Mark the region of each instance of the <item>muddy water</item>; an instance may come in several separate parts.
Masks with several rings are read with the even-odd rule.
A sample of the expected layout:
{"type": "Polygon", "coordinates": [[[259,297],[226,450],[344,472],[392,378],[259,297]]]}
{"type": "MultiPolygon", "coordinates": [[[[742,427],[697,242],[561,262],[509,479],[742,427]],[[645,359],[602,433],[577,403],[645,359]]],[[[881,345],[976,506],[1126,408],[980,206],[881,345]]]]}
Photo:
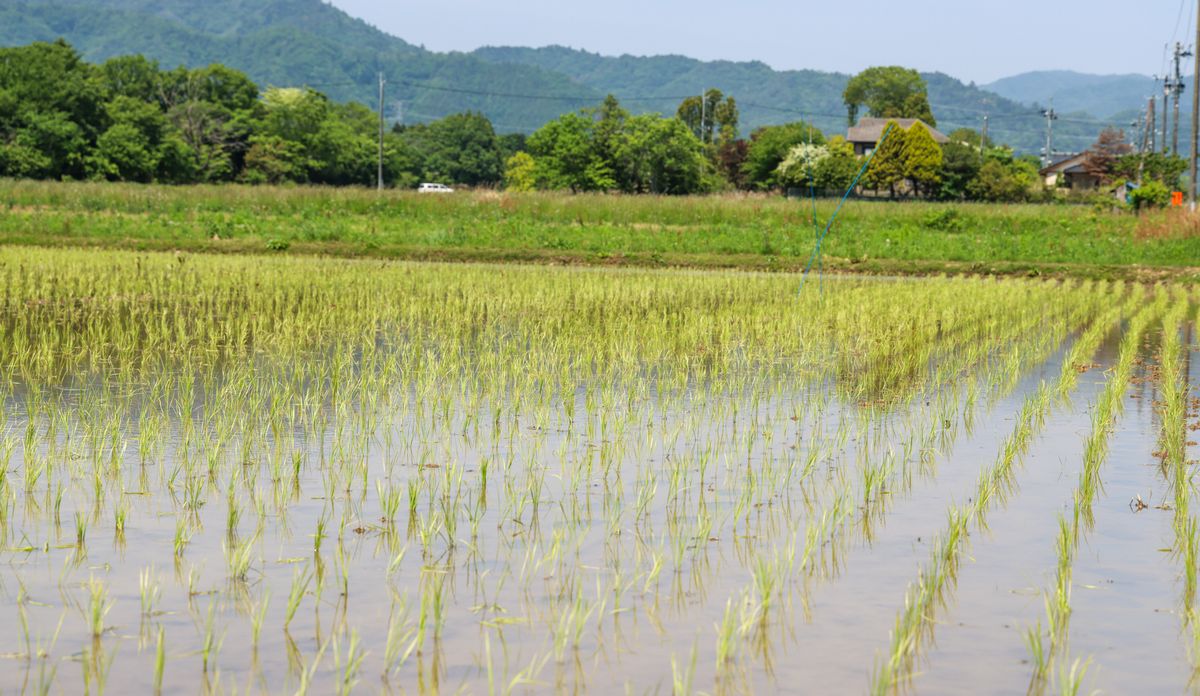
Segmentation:
{"type": "MultiPolygon", "coordinates": [[[[1024,399],[1061,370],[1062,349],[1026,372],[1011,393],[977,403],[972,428],[956,421],[929,468],[906,485],[891,479],[880,516],[865,524],[858,475],[888,435],[924,429],[937,418],[919,402],[864,422],[861,406],[826,394],[829,407],[805,414],[814,387],[786,388],[731,412],[729,395],[713,394],[660,411],[648,402],[627,430],[604,435],[531,414],[493,440],[487,423],[477,438],[466,421],[427,440],[389,446],[378,434],[366,443],[367,481],[436,483],[450,461],[461,467],[468,493],[454,503],[467,508],[480,493],[483,462],[492,466],[481,522],[472,533],[462,510],[452,546],[439,530],[423,545],[420,528],[434,518],[426,492],[412,524],[403,505],[395,529],[382,525],[375,487],[329,490],[320,460],[334,457],[336,423],[317,441],[306,442],[306,464],[295,488],[256,480],[261,510],[236,486],[241,512],[236,538],[252,542],[254,560],[244,581],[229,578],[226,479],[213,480],[182,555],[172,550],[182,494],[168,492],[172,449],[180,444],[177,422],[167,452],[145,465],[137,459],[135,431],[119,465],[128,528],[115,534],[115,504],[94,505],[87,480],[65,467],[55,475],[72,477],[59,510],[45,492],[17,496],[0,580],[1,692],[77,692],[103,685],[114,693],[153,693],[157,636],[164,635],[163,691],[178,693],[249,691],[376,692],[669,691],[690,672],[693,690],[822,693],[865,692],[902,604],[953,504],[969,500],[980,471],[994,460],[1024,399]],[[809,530],[842,490],[852,492],[848,513],[817,546],[838,560],[813,572],[795,565],[809,530]],[[751,490],[748,507],[735,514],[748,470],[800,466],[813,447],[820,452],[814,470],[780,490],[751,490]],[[764,621],[751,621],[756,560],[788,564],[764,621]],[[88,580],[103,581],[110,603],[100,635],[90,636],[88,580]],[[728,615],[737,623],[729,660],[718,666],[719,627],[728,615]],[[150,613],[142,614],[140,574],[155,577],[162,593],[150,613]],[[293,619],[284,615],[295,576],[322,576],[308,584],[293,619]],[[685,501],[673,504],[669,472],[678,465],[690,472],[685,501]],[[513,502],[532,471],[543,475],[541,492],[523,507],[513,502]],[[389,626],[397,626],[399,660],[384,679],[389,626]],[[76,514],[87,522],[86,552],[74,543],[76,514]],[[260,638],[252,640],[252,616],[265,604],[260,638]],[[445,617],[439,628],[430,602],[439,595],[445,617]],[[600,452],[608,449],[618,462],[606,474],[600,452]],[[715,452],[700,482],[700,451],[715,452]],[[640,492],[649,490],[645,516],[636,511],[640,492]],[[509,460],[510,489],[496,467],[509,460]],[[423,605],[427,612],[424,640],[417,639],[423,605]]],[[[1095,401],[1116,355],[1114,336],[1066,403],[1057,403],[1016,472],[1017,490],[988,517],[988,530],[976,530],[912,686],[917,693],[1014,692],[1025,689],[1030,671],[1021,632],[1042,617],[1041,593],[1054,575],[1056,517],[1068,512],[1095,401]]],[[[1162,501],[1170,492],[1152,456],[1159,435],[1152,384],[1135,387],[1114,432],[1093,527],[1077,556],[1069,654],[1092,661],[1088,684],[1109,691],[1180,691],[1191,671],[1180,632],[1178,562],[1160,550],[1172,544],[1170,512],[1127,506],[1135,495],[1162,501]]],[[[5,404],[10,435],[26,431],[19,399],[5,404]]],[[[407,415],[379,429],[396,435],[420,430],[407,415]]],[[[22,470],[25,461],[18,447],[9,469],[22,470]]]]}

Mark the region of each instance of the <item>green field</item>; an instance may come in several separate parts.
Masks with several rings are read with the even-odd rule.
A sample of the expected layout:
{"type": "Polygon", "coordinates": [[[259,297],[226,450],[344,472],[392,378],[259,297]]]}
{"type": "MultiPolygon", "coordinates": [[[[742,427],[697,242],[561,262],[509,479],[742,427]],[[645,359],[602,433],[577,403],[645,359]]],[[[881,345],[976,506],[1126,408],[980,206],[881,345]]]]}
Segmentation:
{"type": "MultiPolygon", "coordinates": [[[[281,252],[446,261],[516,261],[600,265],[719,267],[791,271],[805,266],[814,246],[811,201],[776,197],[667,197],[464,192],[446,196],[423,196],[408,192],[316,188],[178,187],[75,183],[0,182],[0,243],[137,249],[230,252],[281,252]]],[[[1140,217],[1066,205],[1005,205],[851,201],[844,208],[823,246],[824,269],[888,274],[952,272],[1147,279],[1163,277],[1199,279],[1200,239],[1192,225],[1161,211],[1140,217]]],[[[815,215],[824,222],[837,201],[818,201],[815,215]]]]}

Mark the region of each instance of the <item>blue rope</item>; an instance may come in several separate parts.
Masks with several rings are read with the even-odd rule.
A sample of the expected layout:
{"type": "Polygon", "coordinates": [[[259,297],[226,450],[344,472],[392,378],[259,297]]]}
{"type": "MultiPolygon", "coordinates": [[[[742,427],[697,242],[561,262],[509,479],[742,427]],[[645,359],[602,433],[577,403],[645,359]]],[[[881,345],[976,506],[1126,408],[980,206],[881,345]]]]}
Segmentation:
{"type": "Polygon", "coordinates": [[[841,209],[883,143],[892,130],[892,126],[890,123],[875,147],[871,152],[839,202],[832,215],[827,223],[823,232],[817,240],[816,246],[805,267],[797,293],[802,291],[808,274],[815,260],[819,259],[822,243],[829,232],[841,209]]]}

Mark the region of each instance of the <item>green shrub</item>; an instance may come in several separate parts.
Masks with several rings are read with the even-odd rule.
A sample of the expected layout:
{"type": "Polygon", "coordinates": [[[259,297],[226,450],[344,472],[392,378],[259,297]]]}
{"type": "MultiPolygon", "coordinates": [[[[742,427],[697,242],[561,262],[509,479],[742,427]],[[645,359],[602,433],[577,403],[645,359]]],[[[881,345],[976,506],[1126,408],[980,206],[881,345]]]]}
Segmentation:
{"type": "Polygon", "coordinates": [[[1135,210],[1140,210],[1144,208],[1163,207],[1170,202],[1170,190],[1162,183],[1151,179],[1138,188],[1132,190],[1129,194],[1129,201],[1135,210]]]}
{"type": "Polygon", "coordinates": [[[963,226],[962,214],[955,208],[943,208],[945,209],[932,210],[925,214],[922,219],[922,226],[926,228],[936,230],[948,232],[956,232],[961,230],[963,226]]]}

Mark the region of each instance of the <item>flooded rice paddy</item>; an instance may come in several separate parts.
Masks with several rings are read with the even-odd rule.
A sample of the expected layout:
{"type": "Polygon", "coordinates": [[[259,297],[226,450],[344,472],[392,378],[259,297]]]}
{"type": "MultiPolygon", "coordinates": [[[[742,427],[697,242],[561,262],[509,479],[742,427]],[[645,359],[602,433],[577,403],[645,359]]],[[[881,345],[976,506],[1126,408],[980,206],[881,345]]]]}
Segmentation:
{"type": "Polygon", "coordinates": [[[1195,689],[1200,658],[1194,463],[1197,293],[1190,288],[1101,282],[932,278],[915,281],[828,278],[798,294],[794,276],[707,272],[591,270],[0,249],[0,545],[0,693],[526,693],[854,693],[1177,692],[1195,689]]]}

